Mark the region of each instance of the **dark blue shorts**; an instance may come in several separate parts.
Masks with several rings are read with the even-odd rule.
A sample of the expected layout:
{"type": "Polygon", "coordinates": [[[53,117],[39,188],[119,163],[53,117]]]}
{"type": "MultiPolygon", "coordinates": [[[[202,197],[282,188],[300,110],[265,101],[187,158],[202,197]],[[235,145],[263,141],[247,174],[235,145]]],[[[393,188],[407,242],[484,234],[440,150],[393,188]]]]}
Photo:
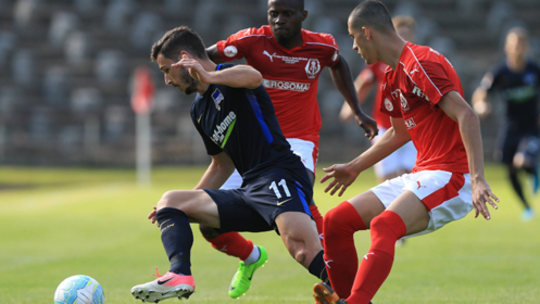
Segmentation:
{"type": "Polygon", "coordinates": [[[312,217],[308,204],[312,199],[312,187],[303,169],[300,177],[293,171],[282,168],[271,168],[259,173],[257,177],[249,179],[244,179],[244,183],[240,189],[220,190],[204,189],[217,204],[220,220],[220,232],[237,231],[248,231],[253,232],[268,231],[276,228],[275,219],[280,213],[291,211],[303,212],[312,217]]]}

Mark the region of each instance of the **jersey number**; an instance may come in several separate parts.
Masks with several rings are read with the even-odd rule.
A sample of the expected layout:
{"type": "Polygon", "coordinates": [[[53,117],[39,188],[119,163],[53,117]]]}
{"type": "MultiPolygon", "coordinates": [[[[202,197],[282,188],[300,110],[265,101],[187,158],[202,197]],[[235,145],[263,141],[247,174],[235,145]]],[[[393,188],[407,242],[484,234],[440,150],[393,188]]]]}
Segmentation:
{"type": "Polygon", "coordinates": [[[271,188],[274,192],[278,200],[282,198],[283,196],[278,186],[281,186],[285,195],[285,197],[291,197],[291,194],[284,179],[281,179],[277,184],[276,181],[273,181],[269,187],[270,190],[271,188]]]}

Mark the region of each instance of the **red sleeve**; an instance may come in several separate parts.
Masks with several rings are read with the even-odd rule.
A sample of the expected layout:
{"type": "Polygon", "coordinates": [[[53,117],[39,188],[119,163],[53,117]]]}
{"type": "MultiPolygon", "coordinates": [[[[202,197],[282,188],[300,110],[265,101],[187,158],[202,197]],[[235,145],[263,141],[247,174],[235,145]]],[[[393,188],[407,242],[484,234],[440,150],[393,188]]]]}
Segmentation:
{"type": "Polygon", "coordinates": [[[221,40],[216,43],[218,51],[221,57],[226,61],[232,61],[246,57],[243,51],[249,41],[247,38],[255,34],[255,28],[249,28],[247,29],[241,30],[234,34],[230,36],[225,40],[221,40]]]}

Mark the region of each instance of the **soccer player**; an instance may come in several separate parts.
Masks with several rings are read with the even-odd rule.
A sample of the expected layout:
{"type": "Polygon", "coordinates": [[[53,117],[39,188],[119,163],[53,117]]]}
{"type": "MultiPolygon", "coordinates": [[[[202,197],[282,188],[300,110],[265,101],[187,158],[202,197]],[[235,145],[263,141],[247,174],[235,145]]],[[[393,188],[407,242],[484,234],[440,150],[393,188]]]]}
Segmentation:
{"type": "Polygon", "coordinates": [[[324,244],[328,275],[334,291],[324,283],[314,285],[314,297],[318,304],[337,303],[368,304],[389,274],[393,263],[395,243],[400,237],[417,235],[434,231],[452,221],[462,218],[474,208],[477,217],[480,213],[486,220],[491,218],[487,203],[496,208],[498,199],[492,192],[484,176],[483,151],[478,117],[464,99],[459,78],[448,60],[435,50],[403,40],[395,31],[388,10],[381,1],[363,1],[351,13],[348,19],[348,29],[353,41],[353,48],[363,57],[367,64],[381,61],[389,65],[385,75],[383,111],[390,115],[392,125],[377,142],[347,164],[336,164],[324,169],[327,173],[320,182],[331,181],[325,190],[340,196],[360,173],[411,139],[419,152],[413,172],[387,181],[334,207],[324,217],[324,244]],[[371,245],[368,252],[364,255],[359,266],[353,238],[354,231],[370,229],[371,245]]]}
{"type": "Polygon", "coordinates": [[[208,58],[201,38],[188,27],[182,26],[170,30],[152,46],[151,57],[159,66],[164,75],[165,84],[176,87],[187,94],[198,93],[191,107],[191,115],[194,124],[203,139],[207,151],[212,157],[211,163],[194,190],[174,190],[165,192],[149,216],[152,222],[157,222],[161,230],[161,239],[171,264],[169,272],[154,281],[134,286],[131,291],[134,296],[144,301],[157,301],[172,297],[187,298],[196,290],[190,267],[190,250],[194,239],[189,222],[196,222],[221,232],[236,231],[278,231],[290,254],[302,265],[321,280],[325,280],[326,276],[321,243],[307,203],[312,199],[312,185],[298,156],[293,154],[279,127],[270,98],[263,87],[261,74],[252,67],[245,65],[217,65],[208,58]],[[241,188],[230,190],[217,190],[235,168],[241,173],[244,182],[241,188]]]}
{"type": "MultiPolygon", "coordinates": [[[[379,131],[377,136],[373,138],[372,143],[377,141],[391,125],[389,115],[381,111],[380,107],[383,102],[382,91],[382,86],[384,78],[384,72],[387,65],[381,62],[376,62],[365,67],[359,74],[355,81],[358,99],[361,104],[365,102],[371,90],[375,87],[376,93],[372,113],[372,117],[377,121],[377,127],[379,131]]],[[[412,169],[416,160],[416,149],[410,141],[374,165],[375,174],[380,182],[399,176],[405,173],[409,173],[412,169]]],[[[403,15],[392,17],[392,21],[398,35],[407,41],[413,42],[415,38],[415,21],[412,17],[403,15]]],[[[348,122],[352,120],[352,112],[347,103],[344,103],[340,113],[341,121],[348,122]]]]}
{"type": "Polygon", "coordinates": [[[506,128],[501,150],[502,162],[506,166],[509,180],[523,207],[522,220],[529,220],[533,218],[534,213],[524,193],[518,174],[522,170],[533,176],[533,192],[537,192],[539,186],[538,169],[536,163],[537,155],[539,151],[538,109],[540,80],[540,66],[527,58],[528,44],[528,36],[526,30],[521,27],[514,27],[507,33],[505,42],[504,51],[506,55],[506,60],[484,76],[479,87],[474,91],[472,99],[473,107],[482,118],[490,113],[491,106],[488,102],[488,93],[499,92],[506,107],[506,128]]]}
{"type": "MultiPolygon", "coordinates": [[[[260,71],[263,76],[263,84],[271,98],[280,127],[295,154],[299,155],[313,182],[315,167],[318,155],[319,135],[321,120],[317,97],[318,78],[324,67],[328,67],[336,86],[352,109],[357,123],[364,128],[367,136],[371,138],[377,134],[376,123],[359,109],[351,74],[347,63],[341,55],[334,39],[330,34],[312,32],[302,28],[302,23],[307,17],[303,0],[268,0],[268,25],[257,28],[250,28],[242,30],[208,48],[207,51],[212,61],[221,62],[245,58],[247,63],[260,71]]],[[[201,225],[201,231],[205,238],[212,243],[213,247],[241,260],[237,271],[232,280],[228,294],[233,298],[237,298],[246,292],[250,286],[253,273],[267,258],[267,254],[263,247],[254,245],[239,234],[234,232],[219,234],[201,225]]],[[[237,173],[230,177],[222,188],[233,189],[240,187],[242,180],[237,173]]],[[[310,209],[316,221],[322,239],[322,218],[316,206],[310,201],[310,209]]]]}

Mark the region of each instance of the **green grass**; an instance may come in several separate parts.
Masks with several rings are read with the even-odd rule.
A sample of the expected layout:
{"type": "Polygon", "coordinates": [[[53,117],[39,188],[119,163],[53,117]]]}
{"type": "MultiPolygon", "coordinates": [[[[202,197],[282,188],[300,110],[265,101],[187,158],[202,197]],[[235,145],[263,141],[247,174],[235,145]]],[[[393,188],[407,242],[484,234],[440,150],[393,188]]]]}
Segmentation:
{"type": "MultiPolygon", "coordinates": [[[[0,304],[51,303],[55,287],[66,277],[75,274],[87,274],[97,279],[105,289],[107,304],[137,303],[129,294],[130,286],[153,279],[154,268],[159,267],[161,274],[167,271],[168,263],[161,244],[158,229],[146,220],[148,212],[164,191],[171,189],[191,189],[204,169],[199,167],[157,168],[153,174],[153,187],[136,187],[135,174],[132,170],[94,169],[57,169],[5,167],[0,169],[0,304]]],[[[432,234],[409,239],[404,246],[397,248],[394,266],[391,274],[374,299],[375,304],[386,303],[538,303],[540,296],[540,243],[537,236],[540,229],[540,221],[523,222],[519,219],[521,210],[500,166],[488,166],[486,175],[492,187],[501,200],[500,210],[493,212],[493,220],[474,219],[472,214],[432,234]]],[[[201,237],[197,228],[193,225],[195,238],[192,254],[193,271],[197,285],[197,292],[189,299],[188,303],[312,303],[311,288],[316,281],[288,255],[279,237],[273,232],[245,234],[258,244],[263,244],[269,250],[269,262],[257,273],[251,290],[237,301],[227,297],[227,287],[237,265],[236,260],[212,249],[201,237]]],[[[344,194],[345,198],[366,190],[375,184],[373,173],[369,171],[360,176],[356,183],[344,194]]],[[[344,199],[323,194],[323,187],[318,184],[315,189],[315,198],[323,213],[344,199]]],[[[356,241],[359,254],[363,254],[369,245],[369,233],[359,232],[356,241]]],[[[534,207],[540,207],[535,201],[538,197],[532,199],[534,207]]],[[[177,299],[164,302],[176,303],[177,299]]]]}

